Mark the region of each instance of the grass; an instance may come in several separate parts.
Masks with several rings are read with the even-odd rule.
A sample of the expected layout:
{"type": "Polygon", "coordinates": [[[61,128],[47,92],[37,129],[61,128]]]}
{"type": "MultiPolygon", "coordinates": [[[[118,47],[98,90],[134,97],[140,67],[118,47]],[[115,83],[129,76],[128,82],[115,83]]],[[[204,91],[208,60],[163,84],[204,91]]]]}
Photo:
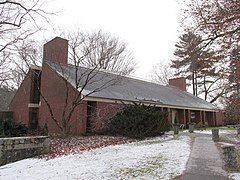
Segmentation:
{"type": "MultiPolygon", "coordinates": [[[[235,145],[233,144],[237,145],[235,147],[236,162],[236,166],[233,167],[229,165],[226,163],[225,166],[226,170],[230,172],[240,172],[240,148],[239,150],[237,143],[238,145],[238,141],[233,140],[239,137],[238,136],[237,134],[225,134],[220,136],[220,142],[222,142],[229,143],[235,145]]],[[[223,153],[223,149],[221,147],[219,143],[219,148],[221,148],[221,152],[223,153]]],[[[223,159],[225,159],[225,162],[226,160],[224,154],[221,155],[223,155],[223,159]]]]}
{"type": "Polygon", "coordinates": [[[236,157],[236,167],[229,166],[225,165],[226,168],[228,172],[235,172],[239,173],[240,171],[240,149],[235,149],[236,157]]]}
{"type": "Polygon", "coordinates": [[[116,173],[121,178],[133,179],[134,178],[147,176],[153,178],[162,178],[160,177],[159,176],[159,172],[163,166],[164,160],[161,156],[160,154],[159,156],[151,158],[146,162],[141,162],[139,166],[133,167],[129,167],[121,169],[116,173]]]}
{"type": "Polygon", "coordinates": [[[236,149],[236,156],[237,166],[237,170],[240,171],[240,149],[236,149]]]}
{"type": "Polygon", "coordinates": [[[225,126],[216,126],[218,127],[215,126],[213,127],[199,128],[196,129],[201,130],[210,130],[214,129],[227,130],[236,130],[236,128],[229,128],[225,126]]]}
{"type": "Polygon", "coordinates": [[[212,127],[212,129],[216,129],[225,130],[236,130],[236,128],[229,128],[225,126],[220,126],[218,127],[212,127]]]}

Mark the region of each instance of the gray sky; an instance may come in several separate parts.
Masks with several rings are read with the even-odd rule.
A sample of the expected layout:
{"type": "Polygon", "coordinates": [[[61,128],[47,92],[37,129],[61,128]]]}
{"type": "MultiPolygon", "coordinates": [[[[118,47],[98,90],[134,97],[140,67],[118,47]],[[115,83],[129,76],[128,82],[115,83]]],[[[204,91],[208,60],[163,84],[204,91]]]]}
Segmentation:
{"type": "MultiPolygon", "coordinates": [[[[52,2],[47,3],[50,11],[60,11],[57,16],[51,18],[52,27],[57,28],[70,30],[78,27],[84,30],[102,30],[118,37],[126,43],[127,43],[129,48],[138,64],[135,73],[132,75],[142,78],[148,79],[154,65],[161,61],[168,61],[171,59],[174,49],[174,45],[178,39],[180,28],[179,21],[180,7],[175,0],[94,0],[79,0],[75,1],[71,0],[55,0],[52,2]]],[[[48,33],[45,33],[44,38],[49,39],[49,40],[60,35],[52,31],[50,27],[48,33]]]]}

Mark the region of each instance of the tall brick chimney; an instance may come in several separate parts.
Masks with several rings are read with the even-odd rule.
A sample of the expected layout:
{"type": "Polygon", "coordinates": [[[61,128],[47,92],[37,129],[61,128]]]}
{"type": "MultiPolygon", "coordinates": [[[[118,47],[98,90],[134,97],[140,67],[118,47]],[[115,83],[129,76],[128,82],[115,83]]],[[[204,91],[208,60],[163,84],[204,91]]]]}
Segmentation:
{"type": "Polygon", "coordinates": [[[68,40],[58,37],[57,37],[53,39],[45,44],[44,43],[43,56],[43,61],[50,61],[61,64],[68,64],[68,40]]]}
{"type": "Polygon", "coordinates": [[[181,78],[177,78],[169,79],[169,85],[174,86],[178,88],[183,91],[186,91],[186,79],[183,77],[179,77],[181,78]]]}

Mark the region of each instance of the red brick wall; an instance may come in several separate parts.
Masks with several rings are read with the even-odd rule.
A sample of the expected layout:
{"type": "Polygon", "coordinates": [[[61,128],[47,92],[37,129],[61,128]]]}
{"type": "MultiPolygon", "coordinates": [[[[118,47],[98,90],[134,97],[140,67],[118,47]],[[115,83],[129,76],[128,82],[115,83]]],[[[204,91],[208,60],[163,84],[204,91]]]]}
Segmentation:
{"type": "Polygon", "coordinates": [[[63,64],[67,64],[68,60],[68,40],[58,37],[55,38],[48,42],[44,45],[43,59],[49,61],[51,61],[57,63],[63,64]]]}
{"type": "Polygon", "coordinates": [[[30,96],[31,80],[28,73],[25,78],[15,95],[12,100],[9,106],[10,111],[13,111],[14,113],[14,118],[17,122],[21,122],[28,126],[29,126],[29,110],[28,105],[30,101],[30,96]]]}
{"type": "Polygon", "coordinates": [[[220,111],[216,113],[216,123],[218,124],[215,124],[219,126],[224,125],[224,113],[221,111],[220,111]]]}
{"type": "Polygon", "coordinates": [[[186,79],[182,77],[179,78],[169,79],[169,85],[174,86],[178,88],[183,91],[186,91],[186,79]]]}
{"type": "Polygon", "coordinates": [[[215,125],[215,121],[213,117],[213,113],[215,112],[206,112],[206,121],[208,124],[208,126],[214,126],[215,125]]]}
{"type": "MultiPolygon", "coordinates": [[[[62,77],[61,77],[50,68],[47,64],[43,63],[42,71],[41,86],[41,91],[43,95],[49,103],[52,110],[53,110],[53,114],[56,120],[60,123],[62,123],[62,115],[64,108],[66,96],[66,86],[65,82],[62,77]]],[[[86,130],[87,107],[86,102],[82,102],[75,110],[70,121],[69,126],[71,134],[84,134],[86,130]]],[[[45,102],[42,97],[41,100],[41,105],[39,111],[39,125],[43,127],[46,123],[48,127],[49,132],[52,133],[61,133],[60,129],[58,128],[56,124],[51,118],[51,116],[49,110],[45,102]]],[[[67,106],[68,109],[71,105],[72,100],[76,92],[75,91],[73,87],[69,84],[66,84],[69,86],[67,86],[69,91],[68,102],[68,108],[67,106]]]]}

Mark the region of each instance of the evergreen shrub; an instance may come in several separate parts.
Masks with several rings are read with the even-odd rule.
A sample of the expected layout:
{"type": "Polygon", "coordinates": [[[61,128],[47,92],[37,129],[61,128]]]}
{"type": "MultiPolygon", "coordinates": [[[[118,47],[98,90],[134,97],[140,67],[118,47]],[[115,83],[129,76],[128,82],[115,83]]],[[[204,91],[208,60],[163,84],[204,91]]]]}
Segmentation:
{"type": "Polygon", "coordinates": [[[0,137],[16,137],[24,135],[28,134],[27,133],[28,129],[24,124],[15,122],[14,120],[10,119],[5,119],[0,121],[0,137]]]}
{"type": "Polygon", "coordinates": [[[108,132],[109,132],[113,135],[119,135],[136,138],[143,139],[141,138],[156,136],[161,135],[165,132],[170,130],[170,126],[168,120],[168,116],[167,112],[162,112],[157,108],[153,106],[148,106],[141,104],[135,104],[131,105],[127,105],[119,112],[112,118],[110,120],[108,124],[108,132]]]}

